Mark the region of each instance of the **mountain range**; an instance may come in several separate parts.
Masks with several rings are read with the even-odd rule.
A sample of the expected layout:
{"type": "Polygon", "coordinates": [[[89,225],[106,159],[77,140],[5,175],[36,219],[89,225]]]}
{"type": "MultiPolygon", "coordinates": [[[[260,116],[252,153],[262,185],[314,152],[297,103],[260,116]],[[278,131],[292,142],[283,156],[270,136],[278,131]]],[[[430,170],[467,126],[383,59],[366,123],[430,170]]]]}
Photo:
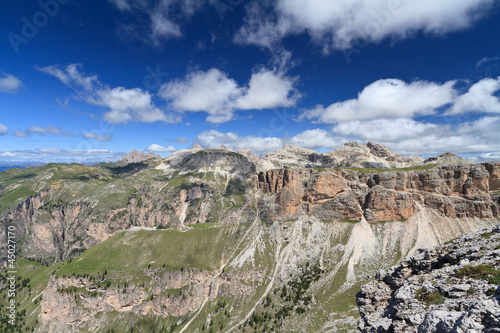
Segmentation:
{"type": "MultiPolygon", "coordinates": [[[[234,152],[225,147],[205,149],[199,146],[174,152],[165,159],[136,151],[128,154],[121,161],[88,166],[77,164],[48,164],[37,168],[11,169],[0,173],[0,219],[4,226],[0,243],[2,267],[7,265],[7,230],[14,229],[16,234],[18,283],[17,292],[18,329],[22,331],[51,332],[353,332],[361,321],[355,297],[361,286],[371,281],[380,269],[397,264],[401,259],[418,254],[419,249],[445,243],[465,233],[492,227],[500,222],[500,162],[471,163],[450,153],[425,160],[417,156],[403,157],[376,143],[349,143],[342,148],[325,154],[289,145],[262,158],[245,149],[234,152]]],[[[7,274],[5,270],[0,276],[1,297],[7,294],[7,274]]],[[[10,333],[7,322],[2,322],[0,328],[10,333]]],[[[0,314],[7,314],[6,305],[0,305],[0,314]]]]}

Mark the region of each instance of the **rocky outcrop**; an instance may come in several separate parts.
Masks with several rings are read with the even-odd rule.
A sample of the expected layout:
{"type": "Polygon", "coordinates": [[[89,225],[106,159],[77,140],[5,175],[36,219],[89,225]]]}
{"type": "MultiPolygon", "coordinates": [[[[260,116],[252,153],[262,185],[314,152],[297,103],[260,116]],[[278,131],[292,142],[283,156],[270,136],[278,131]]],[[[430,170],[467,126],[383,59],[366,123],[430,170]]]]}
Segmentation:
{"type": "Polygon", "coordinates": [[[167,157],[164,161],[157,169],[169,172],[177,171],[183,173],[194,172],[215,172],[219,174],[238,176],[245,179],[255,175],[256,171],[255,164],[251,162],[244,156],[226,149],[220,149],[211,148],[199,150],[180,150],[167,157]]]}
{"type": "Polygon", "coordinates": [[[363,217],[370,222],[406,219],[422,208],[434,210],[443,216],[458,218],[474,217],[487,218],[498,217],[500,213],[500,206],[489,193],[499,190],[498,181],[499,163],[478,165],[453,165],[439,166],[429,170],[420,170],[377,173],[378,174],[362,173],[344,169],[333,169],[322,171],[311,169],[289,169],[273,170],[259,173],[258,188],[276,195],[275,205],[266,209],[267,218],[286,220],[305,213],[311,214],[323,220],[342,219],[359,220],[363,217]]]}
{"type": "Polygon", "coordinates": [[[427,164],[471,164],[467,160],[456,155],[450,152],[448,152],[441,155],[433,157],[427,159],[422,163],[427,164]]]}
{"type": "Polygon", "coordinates": [[[361,332],[494,332],[500,332],[500,226],[491,229],[464,235],[444,245],[429,249],[420,249],[417,254],[402,261],[400,265],[377,273],[376,280],[363,286],[357,296],[357,302],[362,319],[358,327],[361,332]]]}
{"type": "Polygon", "coordinates": [[[354,142],[344,144],[344,147],[325,154],[333,159],[337,165],[348,166],[362,168],[394,168],[411,167],[421,164],[425,160],[419,156],[415,155],[407,157],[402,156],[391,151],[383,145],[377,143],[369,142],[365,145],[354,142]]]}
{"type": "Polygon", "coordinates": [[[147,153],[146,155],[144,151],[141,151],[139,154],[138,150],[134,149],[132,152],[128,152],[122,159],[120,164],[127,165],[125,164],[135,163],[139,163],[152,158],[157,158],[161,159],[161,155],[156,155],[152,152],[147,153]]]}
{"type": "MultiPolygon", "coordinates": [[[[182,271],[157,268],[151,268],[144,271],[147,276],[151,276],[151,280],[147,283],[138,283],[114,284],[110,287],[104,283],[99,284],[95,281],[90,281],[88,277],[51,277],[42,299],[40,314],[41,327],[44,332],[78,332],[84,322],[92,332],[100,327],[100,320],[88,320],[100,313],[107,313],[111,312],[140,314],[144,316],[163,317],[182,317],[197,309],[199,305],[206,298],[212,301],[216,298],[247,295],[255,291],[252,285],[262,282],[263,278],[262,271],[251,274],[233,272],[227,273],[201,271],[193,269],[186,269],[182,271]]],[[[104,281],[105,277],[99,278],[97,282],[104,281]]]]}
{"type": "Polygon", "coordinates": [[[273,165],[276,167],[285,167],[285,166],[297,168],[304,168],[319,167],[317,168],[331,167],[334,161],[329,157],[313,150],[286,145],[281,150],[267,154],[259,163],[262,167],[258,170],[263,170],[266,166],[273,165]]]}

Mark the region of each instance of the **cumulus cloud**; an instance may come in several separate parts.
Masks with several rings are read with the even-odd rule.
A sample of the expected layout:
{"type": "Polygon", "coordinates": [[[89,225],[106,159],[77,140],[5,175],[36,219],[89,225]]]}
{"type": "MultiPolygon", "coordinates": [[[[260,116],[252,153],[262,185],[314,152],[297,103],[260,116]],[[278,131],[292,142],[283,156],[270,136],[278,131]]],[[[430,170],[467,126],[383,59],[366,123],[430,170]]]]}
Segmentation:
{"type": "Polygon", "coordinates": [[[19,89],[22,85],[22,82],[15,76],[14,75],[0,72],[0,92],[6,93],[13,94],[17,93],[19,89]]]}
{"type": "Polygon", "coordinates": [[[95,140],[103,142],[112,140],[112,136],[110,134],[106,134],[105,136],[100,135],[100,134],[88,132],[83,132],[82,135],[84,138],[89,139],[95,140]]]}
{"type": "Polygon", "coordinates": [[[469,27],[490,9],[494,4],[495,0],[465,0],[461,1],[449,0],[434,1],[430,0],[413,1],[407,0],[388,1],[384,0],[339,0],[335,1],[321,0],[280,0],[273,2],[257,2],[247,7],[247,15],[244,24],[235,37],[236,42],[269,47],[278,43],[287,35],[305,33],[309,34],[314,41],[322,46],[325,51],[333,49],[349,49],[360,40],[364,43],[377,43],[387,38],[399,40],[410,37],[420,32],[431,34],[440,35],[469,27]]]}
{"type": "Polygon", "coordinates": [[[240,87],[236,81],[215,67],[205,72],[199,71],[188,74],[184,79],[171,81],[163,85],[160,89],[159,95],[169,102],[173,109],[183,112],[196,112],[203,111],[208,113],[207,121],[214,123],[220,123],[232,120],[235,110],[259,110],[280,107],[288,107],[294,105],[299,96],[294,87],[296,79],[288,77],[278,71],[263,69],[257,72],[253,73],[247,86],[240,87]]]}
{"type": "Polygon", "coordinates": [[[44,127],[34,126],[30,127],[24,131],[17,130],[12,132],[13,135],[17,137],[21,137],[25,138],[29,137],[34,134],[42,135],[43,136],[49,134],[59,136],[74,136],[74,134],[68,131],[64,131],[61,127],[48,126],[44,127]]]}
{"type": "Polygon", "coordinates": [[[190,112],[205,111],[210,115],[206,120],[216,123],[224,122],[230,120],[233,115],[233,106],[236,100],[242,93],[235,80],[228,78],[227,74],[213,68],[205,72],[199,71],[188,74],[184,79],[172,81],[163,85],[160,89],[159,95],[171,103],[171,107],[179,111],[186,111],[190,112]]]}
{"type": "Polygon", "coordinates": [[[244,110],[256,109],[259,110],[280,107],[288,107],[294,105],[299,96],[294,89],[295,79],[288,77],[281,73],[263,69],[258,72],[252,74],[248,87],[241,97],[240,96],[236,102],[236,108],[244,110]]]}
{"type": "Polygon", "coordinates": [[[303,148],[314,149],[324,148],[333,149],[338,147],[344,142],[330,132],[322,129],[314,129],[312,130],[307,130],[293,137],[285,143],[303,148]]]}
{"type": "Polygon", "coordinates": [[[435,109],[450,103],[454,100],[455,92],[454,87],[455,81],[451,81],[441,84],[424,81],[417,81],[409,83],[396,79],[382,79],[374,82],[363,89],[356,99],[347,100],[335,103],[327,107],[320,105],[313,109],[304,111],[300,116],[299,120],[306,118],[315,120],[322,123],[334,123],[358,120],[365,120],[381,118],[391,118],[414,117],[420,115],[427,115],[436,113],[435,109]]]}
{"type": "Polygon", "coordinates": [[[262,155],[279,150],[286,144],[294,145],[299,147],[311,149],[326,148],[332,149],[341,145],[342,141],[335,138],[332,133],[321,129],[315,129],[303,132],[291,138],[263,137],[259,137],[251,135],[247,136],[240,136],[236,133],[231,132],[223,133],[213,130],[204,131],[197,136],[196,140],[201,146],[206,147],[217,148],[223,145],[234,150],[243,149],[249,149],[253,152],[262,155]]]}
{"type": "Polygon", "coordinates": [[[241,148],[250,149],[254,152],[263,155],[280,149],[286,144],[315,150],[322,149],[335,150],[347,142],[353,142],[365,143],[369,141],[378,142],[385,145],[391,150],[403,155],[419,154],[428,156],[441,154],[450,151],[457,154],[476,154],[480,160],[498,160],[498,142],[500,142],[500,116],[486,116],[473,121],[464,123],[454,127],[447,124],[435,124],[406,118],[394,119],[384,119],[346,122],[338,124],[329,129],[319,129],[307,130],[292,137],[271,137],[241,136],[232,132],[224,133],[213,130],[205,131],[196,136],[196,141],[204,147],[217,147],[224,145],[234,150],[241,148]]]}
{"type": "Polygon", "coordinates": [[[4,125],[0,123],[0,136],[6,135],[8,131],[8,128],[4,125]]]}
{"type": "Polygon", "coordinates": [[[493,113],[500,113],[500,99],[494,94],[500,91],[500,77],[495,78],[485,78],[472,85],[466,93],[458,97],[451,109],[447,113],[447,115],[453,115],[462,114],[470,112],[493,113]]]}
{"type": "Polygon", "coordinates": [[[257,137],[252,135],[242,137],[235,133],[230,132],[226,133],[222,133],[215,130],[209,130],[201,133],[196,137],[196,141],[203,147],[212,148],[217,148],[223,145],[231,149],[236,150],[241,148],[244,149],[251,149],[253,153],[261,154],[265,154],[269,152],[279,150],[283,145],[282,139],[270,137],[265,138],[257,137]]]}
{"type": "Polygon", "coordinates": [[[70,64],[65,68],[61,68],[57,65],[38,68],[41,71],[54,76],[61,80],[64,84],[75,89],[76,94],[75,98],[83,100],[89,104],[103,107],[109,110],[103,115],[106,120],[113,124],[133,122],[144,122],[149,123],[159,121],[170,123],[174,123],[180,121],[180,117],[173,114],[167,114],[158,108],[154,103],[152,99],[153,96],[147,91],[137,88],[128,89],[123,87],[117,87],[113,88],[100,82],[96,75],[90,76],[82,72],[82,66],[79,64],[70,64]]]}
{"type": "Polygon", "coordinates": [[[388,119],[340,123],[332,128],[332,134],[346,141],[355,141],[362,142],[373,141],[381,143],[393,150],[404,155],[418,154],[423,155],[435,155],[450,151],[457,154],[478,154],[498,150],[498,143],[500,139],[500,133],[497,129],[500,125],[500,117],[493,116],[487,116],[474,121],[461,124],[455,128],[447,124],[436,124],[407,119],[388,119]]]}
{"type": "Polygon", "coordinates": [[[365,142],[370,141],[393,143],[417,137],[421,137],[441,131],[447,128],[435,124],[416,121],[408,118],[402,118],[398,119],[378,119],[366,121],[353,121],[341,123],[334,126],[332,130],[337,136],[365,142]]]}
{"type": "Polygon", "coordinates": [[[483,160],[500,161],[500,151],[497,151],[488,153],[482,154],[480,154],[480,158],[483,160]]]}
{"type": "Polygon", "coordinates": [[[157,144],[153,144],[146,148],[147,151],[156,152],[175,152],[177,149],[175,147],[171,146],[165,147],[157,144]]]}

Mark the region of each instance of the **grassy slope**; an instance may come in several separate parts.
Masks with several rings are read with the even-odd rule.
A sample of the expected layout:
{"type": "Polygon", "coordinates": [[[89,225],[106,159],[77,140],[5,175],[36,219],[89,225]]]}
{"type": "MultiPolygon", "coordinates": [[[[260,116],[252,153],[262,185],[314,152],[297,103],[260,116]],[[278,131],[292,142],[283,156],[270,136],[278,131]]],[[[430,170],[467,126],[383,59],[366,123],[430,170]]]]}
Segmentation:
{"type": "Polygon", "coordinates": [[[390,169],[386,168],[362,168],[342,167],[345,169],[361,172],[359,173],[371,173],[392,172],[404,171],[423,170],[429,170],[437,166],[437,164],[429,164],[427,165],[410,167],[400,168],[394,168],[390,169]]]}

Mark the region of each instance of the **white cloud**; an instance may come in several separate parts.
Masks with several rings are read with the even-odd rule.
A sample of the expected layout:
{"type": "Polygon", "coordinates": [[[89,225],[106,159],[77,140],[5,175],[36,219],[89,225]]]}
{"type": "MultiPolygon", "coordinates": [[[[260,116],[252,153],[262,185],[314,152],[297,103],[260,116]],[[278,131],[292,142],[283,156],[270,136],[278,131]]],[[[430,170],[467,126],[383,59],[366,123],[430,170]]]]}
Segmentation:
{"type": "Polygon", "coordinates": [[[111,2],[116,5],[117,8],[122,11],[126,11],[131,9],[131,8],[127,0],[108,0],[111,2]]]}
{"type": "Polygon", "coordinates": [[[249,149],[253,152],[262,155],[279,150],[286,144],[288,144],[309,149],[328,148],[332,149],[341,145],[342,141],[337,139],[328,131],[320,129],[316,129],[303,132],[291,138],[264,137],[264,138],[251,135],[247,136],[240,136],[236,133],[231,132],[223,133],[213,130],[204,131],[197,136],[196,140],[201,146],[209,148],[217,148],[223,145],[233,150],[244,149],[249,149]]]}
{"type": "Polygon", "coordinates": [[[74,136],[74,134],[68,131],[64,131],[63,129],[59,127],[50,126],[42,127],[36,126],[32,126],[25,130],[26,131],[22,131],[16,130],[17,131],[12,131],[12,134],[17,137],[21,137],[26,138],[34,134],[42,135],[43,136],[49,134],[53,135],[66,136],[74,136]]]}
{"type": "Polygon", "coordinates": [[[166,38],[173,37],[178,37],[182,36],[182,34],[179,25],[169,20],[167,16],[160,12],[155,12],[151,14],[152,28],[153,38],[156,39],[161,36],[166,38]]]}
{"type": "Polygon", "coordinates": [[[291,138],[287,143],[294,146],[311,149],[325,148],[332,149],[339,147],[343,143],[339,138],[334,136],[331,132],[325,130],[319,129],[314,129],[312,130],[307,130],[291,138]]]}
{"type": "Polygon", "coordinates": [[[334,126],[332,130],[337,136],[345,138],[352,138],[363,142],[372,141],[389,143],[390,142],[397,142],[411,138],[424,136],[441,131],[446,127],[430,123],[419,122],[408,118],[401,118],[397,119],[378,119],[366,121],[354,121],[341,123],[334,126]]]}
{"type": "Polygon", "coordinates": [[[411,1],[407,0],[353,0],[278,0],[270,6],[264,7],[269,2],[257,3],[247,7],[247,15],[245,23],[234,39],[238,42],[269,47],[278,43],[287,35],[292,34],[308,33],[315,42],[323,46],[324,50],[335,49],[350,49],[359,39],[366,43],[379,42],[387,38],[404,39],[412,36],[419,32],[440,35],[469,27],[491,8],[495,2],[494,0],[442,0],[438,1],[430,0],[411,1]]]}
{"type": "Polygon", "coordinates": [[[500,142],[500,132],[496,129],[500,128],[500,117],[484,117],[475,121],[462,124],[455,128],[447,124],[435,124],[417,121],[410,119],[387,119],[364,121],[358,121],[342,123],[332,128],[332,133],[337,137],[345,141],[356,141],[361,142],[374,141],[384,144],[392,150],[404,155],[418,154],[423,155],[436,155],[450,151],[456,154],[478,154],[498,150],[498,142],[500,142]]]}
{"type": "Polygon", "coordinates": [[[21,80],[20,80],[15,76],[14,75],[0,72],[0,92],[13,94],[17,93],[22,84],[21,80]]]}
{"type": "Polygon", "coordinates": [[[158,121],[162,121],[168,123],[174,123],[180,121],[180,117],[173,114],[167,114],[155,106],[150,93],[141,89],[137,88],[128,89],[123,87],[118,87],[112,88],[100,82],[96,75],[90,76],[85,75],[81,70],[82,65],[76,64],[71,64],[63,69],[57,66],[51,66],[39,68],[39,70],[59,78],[65,85],[75,88],[76,94],[76,98],[83,100],[89,104],[103,107],[110,110],[104,113],[104,118],[112,124],[134,122],[144,122],[149,123],[158,121]]]}
{"type": "Polygon", "coordinates": [[[178,111],[197,112],[202,111],[208,113],[207,121],[214,123],[221,123],[231,120],[235,110],[247,110],[254,109],[258,110],[291,106],[295,104],[299,94],[294,89],[296,79],[288,77],[277,71],[264,69],[252,74],[248,86],[240,87],[237,82],[216,68],[212,68],[206,72],[199,71],[188,74],[183,80],[177,80],[164,84],[160,89],[159,95],[169,102],[172,108],[178,111]]]}
{"type": "Polygon", "coordinates": [[[367,120],[381,118],[392,118],[413,117],[419,115],[425,115],[434,114],[436,108],[443,106],[453,101],[455,93],[453,86],[456,82],[452,81],[442,84],[424,81],[417,81],[409,83],[396,79],[382,79],[374,82],[366,87],[359,93],[358,98],[335,103],[327,107],[320,105],[313,109],[305,111],[300,115],[299,119],[314,119],[322,123],[333,123],[358,120],[367,120]]]}
{"type": "Polygon", "coordinates": [[[13,130],[15,131],[11,131],[12,135],[16,137],[20,137],[27,138],[29,136],[26,132],[17,130],[13,130]]]}
{"type": "Polygon", "coordinates": [[[163,85],[160,89],[159,95],[171,103],[171,105],[175,110],[192,112],[203,111],[207,112],[210,116],[206,120],[216,123],[224,122],[230,120],[233,115],[233,105],[235,101],[241,94],[241,90],[233,79],[228,78],[226,74],[214,68],[206,72],[199,71],[188,74],[185,79],[172,81],[163,85]]]}
{"type": "Polygon", "coordinates": [[[146,148],[147,151],[154,152],[173,152],[177,150],[175,147],[171,146],[165,147],[157,144],[153,144],[146,148]]]}
{"type": "Polygon", "coordinates": [[[0,123],[0,136],[6,135],[8,131],[8,128],[4,125],[0,123]]]}
{"type": "Polygon", "coordinates": [[[483,160],[500,161],[500,151],[497,151],[488,153],[480,154],[480,158],[483,160]]]}
{"type": "Polygon", "coordinates": [[[500,77],[495,78],[497,79],[489,78],[483,79],[472,85],[466,93],[458,97],[451,109],[445,114],[452,115],[463,114],[469,112],[498,113],[500,113],[500,101],[498,97],[493,95],[500,90],[500,77]]]}
{"type": "Polygon", "coordinates": [[[82,135],[83,137],[87,139],[91,139],[103,142],[112,140],[112,136],[109,134],[108,134],[104,136],[101,135],[96,133],[87,132],[83,132],[82,135]]]}
{"type": "Polygon", "coordinates": [[[128,89],[121,87],[115,88],[106,88],[96,91],[98,97],[94,104],[111,109],[104,114],[104,118],[112,124],[121,123],[127,123],[132,121],[150,123],[158,121],[162,121],[168,123],[174,123],[180,121],[180,117],[170,114],[166,114],[155,106],[152,100],[152,95],[148,92],[138,88],[128,89]]]}
{"type": "Polygon", "coordinates": [[[209,130],[201,133],[197,136],[196,140],[202,147],[211,148],[217,148],[223,145],[231,149],[236,150],[240,148],[245,149],[251,149],[253,153],[264,154],[269,152],[279,150],[283,145],[283,141],[279,138],[270,137],[264,138],[253,136],[247,136],[241,137],[236,133],[229,132],[227,133],[222,133],[215,130],[209,130]]]}
{"type": "Polygon", "coordinates": [[[69,136],[73,136],[73,134],[72,133],[68,131],[64,131],[59,127],[48,126],[44,127],[32,126],[27,130],[28,133],[33,134],[45,135],[48,134],[56,135],[69,136]]]}
{"type": "Polygon", "coordinates": [[[196,140],[201,146],[214,148],[224,145],[234,150],[241,148],[250,149],[254,152],[263,155],[280,149],[285,144],[311,149],[327,149],[332,150],[340,147],[347,142],[356,142],[365,143],[369,141],[378,142],[385,145],[391,150],[403,155],[438,155],[449,151],[458,154],[476,154],[480,160],[498,160],[498,142],[500,142],[500,116],[488,116],[477,120],[459,125],[455,128],[448,124],[436,124],[404,118],[398,119],[385,119],[347,122],[339,124],[330,129],[319,129],[307,130],[289,138],[242,136],[232,132],[222,133],[215,130],[204,131],[197,136],[196,140]]]}
{"type": "Polygon", "coordinates": [[[125,30],[129,31],[134,30],[132,35],[142,40],[146,40],[158,46],[162,40],[172,38],[177,38],[182,36],[181,25],[191,18],[194,14],[200,10],[207,1],[203,0],[163,0],[155,1],[133,0],[110,0],[120,11],[129,11],[141,15],[145,14],[149,18],[150,22],[149,26],[145,32],[141,26],[128,24],[125,30]]]}
{"type": "Polygon", "coordinates": [[[281,73],[264,69],[260,71],[252,74],[248,87],[245,92],[236,102],[236,107],[243,110],[256,109],[260,110],[278,107],[289,107],[295,104],[297,99],[300,96],[295,92],[294,85],[296,80],[285,76],[281,73]]]}
{"type": "Polygon", "coordinates": [[[51,162],[68,163],[72,162],[85,163],[95,163],[103,161],[116,161],[121,159],[124,154],[123,152],[117,152],[106,150],[91,149],[87,150],[60,149],[58,148],[40,148],[33,150],[28,150],[0,151],[0,161],[33,162],[51,162]]]}

